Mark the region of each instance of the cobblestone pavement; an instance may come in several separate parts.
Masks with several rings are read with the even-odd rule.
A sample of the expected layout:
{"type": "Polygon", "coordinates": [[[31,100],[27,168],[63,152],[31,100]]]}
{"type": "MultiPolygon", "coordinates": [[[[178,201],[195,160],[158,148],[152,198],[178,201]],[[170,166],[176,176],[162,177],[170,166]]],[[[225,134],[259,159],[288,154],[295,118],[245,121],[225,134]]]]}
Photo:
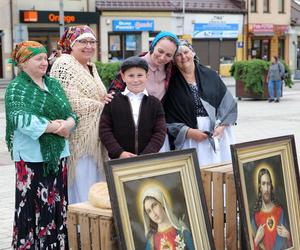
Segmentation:
{"type": "MultiPolygon", "coordinates": [[[[296,143],[297,153],[300,157],[300,85],[298,81],[292,89],[288,89],[284,88],[283,97],[281,103],[269,103],[264,100],[260,100],[244,99],[238,102],[238,113],[239,113],[237,125],[235,128],[236,139],[237,143],[283,135],[294,134],[296,143]]],[[[0,176],[0,250],[10,249],[14,207],[14,167],[6,148],[4,139],[5,135],[5,118],[3,100],[4,90],[0,88],[0,169],[1,173],[0,176]]],[[[229,89],[234,93],[234,82],[232,78],[225,78],[224,80],[229,89]]]]}

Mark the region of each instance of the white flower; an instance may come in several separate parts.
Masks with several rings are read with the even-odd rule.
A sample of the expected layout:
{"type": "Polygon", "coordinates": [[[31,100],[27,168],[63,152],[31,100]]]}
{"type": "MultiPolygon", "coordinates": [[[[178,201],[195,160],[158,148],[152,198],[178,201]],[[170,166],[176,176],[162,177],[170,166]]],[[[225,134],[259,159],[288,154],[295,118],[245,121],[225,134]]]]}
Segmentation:
{"type": "Polygon", "coordinates": [[[177,234],[176,239],[175,237],[176,246],[176,250],[184,250],[186,245],[185,246],[184,239],[182,233],[181,234],[177,234]]]}

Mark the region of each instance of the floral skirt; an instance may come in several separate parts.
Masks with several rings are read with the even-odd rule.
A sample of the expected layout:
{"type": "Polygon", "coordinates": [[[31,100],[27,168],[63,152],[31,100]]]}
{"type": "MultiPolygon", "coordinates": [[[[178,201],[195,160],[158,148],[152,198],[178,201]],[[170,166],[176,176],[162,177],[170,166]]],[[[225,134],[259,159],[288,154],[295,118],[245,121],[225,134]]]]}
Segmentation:
{"type": "Polygon", "coordinates": [[[67,170],[66,157],[60,161],[58,175],[43,176],[43,163],[31,163],[22,161],[15,162],[16,174],[15,216],[14,221],[12,245],[14,249],[68,249],[68,244],[66,223],[67,217],[67,205],[68,201],[67,194],[67,170]]]}

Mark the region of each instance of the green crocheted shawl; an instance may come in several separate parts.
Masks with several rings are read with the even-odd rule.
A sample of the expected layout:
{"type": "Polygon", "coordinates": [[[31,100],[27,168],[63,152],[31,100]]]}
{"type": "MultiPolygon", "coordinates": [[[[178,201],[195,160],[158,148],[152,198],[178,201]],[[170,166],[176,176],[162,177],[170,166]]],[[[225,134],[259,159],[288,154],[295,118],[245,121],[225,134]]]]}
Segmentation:
{"type": "MultiPolygon", "coordinates": [[[[77,117],[72,111],[71,107],[62,87],[56,79],[47,76],[43,76],[44,82],[48,89],[48,91],[41,89],[25,72],[21,72],[15,79],[11,81],[6,90],[5,97],[6,121],[6,141],[9,152],[12,152],[13,146],[13,135],[18,126],[22,126],[22,127],[30,125],[32,116],[34,115],[41,119],[43,123],[45,119],[49,121],[57,119],[66,119],[69,117],[73,117],[77,123],[77,117]],[[22,120],[22,125],[17,123],[22,120]]],[[[45,133],[39,137],[39,141],[44,162],[44,173],[46,176],[51,173],[58,174],[60,156],[65,146],[65,139],[55,134],[45,133]]]]}

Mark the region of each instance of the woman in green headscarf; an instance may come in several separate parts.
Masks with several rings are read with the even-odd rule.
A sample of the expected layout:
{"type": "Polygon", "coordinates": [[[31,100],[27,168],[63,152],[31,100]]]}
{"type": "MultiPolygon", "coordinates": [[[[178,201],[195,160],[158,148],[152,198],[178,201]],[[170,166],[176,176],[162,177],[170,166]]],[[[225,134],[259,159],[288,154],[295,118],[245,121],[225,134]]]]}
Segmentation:
{"type": "Polygon", "coordinates": [[[19,67],[20,72],[16,78],[11,81],[7,88],[5,96],[6,122],[6,143],[15,163],[16,171],[16,182],[15,215],[12,245],[14,249],[68,249],[66,225],[67,205],[67,171],[66,158],[70,155],[69,146],[67,139],[77,120],[76,116],[72,111],[65,94],[58,81],[45,75],[48,65],[47,52],[43,45],[37,42],[26,41],[17,44],[12,55],[12,62],[19,67]]]}

